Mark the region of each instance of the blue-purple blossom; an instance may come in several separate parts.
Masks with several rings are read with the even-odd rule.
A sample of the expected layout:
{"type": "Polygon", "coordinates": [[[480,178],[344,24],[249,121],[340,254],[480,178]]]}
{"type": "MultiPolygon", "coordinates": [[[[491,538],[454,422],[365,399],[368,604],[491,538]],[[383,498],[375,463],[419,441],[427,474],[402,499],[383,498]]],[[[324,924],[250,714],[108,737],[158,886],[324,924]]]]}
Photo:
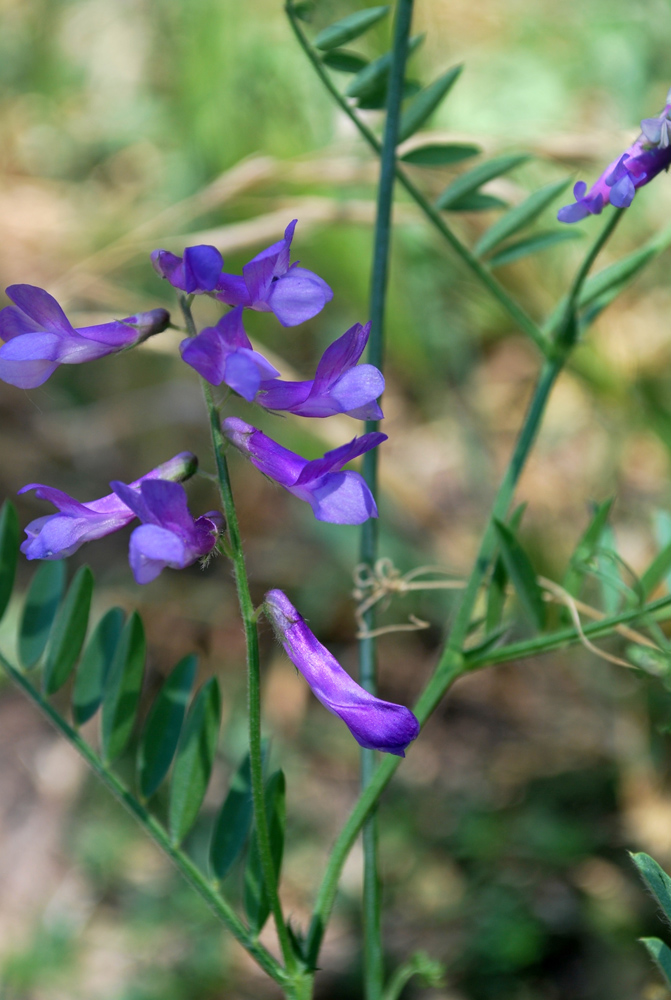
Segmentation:
{"type": "Polygon", "coordinates": [[[318,365],[314,380],[292,382],[275,379],[263,381],[256,402],[271,410],[286,411],[306,417],[324,417],[340,413],[362,420],[379,420],[384,416],[377,402],[384,390],[385,384],[383,374],[371,364],[357,364],[365,348],[370,331],[370,323],[363,325],[357,323],[326,349],[318,365]]]}
{"type": "Polygon", "coordinates": [[[165,567],[183,569],[209,554],[216,544],[217,537],[223,526],[223,516],[217,511],[211,511],[195,520],[190,513],[184,488],[177,483],[155,480],[141,482],[139,490],[116,480],[110,484],[115,494],[143,523],[130,534],[129,561],[137,583],[146,584],[155,579],[165,567]]]}
{"type": "Polygon", "coordinates": [[[378,432],[367,433],[334,450],[327,452],[322,458],[310,461],[283,447],[259,430],[234,416],[223,420],[223,433],[261,472],[282,486],[295,496],[309,503],[317,520],[341,524],[359,524],[379,514],[372,493],[360,474],[351,470],[341,471],[345,464],[383,442],[388,436],[378,432]]]}
{"type": "Polygon", "coordinates": [[[404,757],[406,747],[419,735],[420,725],[414,714],[406,707],[379,699],[357,684],[331,654],[316,638],[302,617],[281,590],[271,590],[265,597],[264,610],[289,658],[305,678],[315,695],[327,709],[343,720],[358,743],[365,748],[378,750],[404,757]]]}
{"type": "Polygon", "coordinates": [[[159,249],[152,252],[150,256],[152,264],[159,275],[167,280],[176,288],[190,294],[194,293],[213,292],[216,287],[223,268],[223,259],[221,253],[212,245],[199,245],[194,247],[187,247],[182,258],[168,251],[159,249]]]}
{"type": "MultiPolygon", "coordinates": [[[[41,484],[31,483],[19,490],[19,495],[34,489],[38,498],[49,501],[57,508],[58,513],[42,516],[29,523],[25,529],[27,537],[21,545],[21,550],[28,559],[51,560],[65,558],[73,554],[83,543],[97,539],[117,531],[132,521],[137,514],[114,493],[97,500],[81,503],[60,490],[41,484]]],[[[144,482],[156,480],[180,481],[188,478],[194,474],[198,465],[196,456],[189,452],[182,452],[130,484],[131,490],[138,490],[144,482]]]]}
{"type": "Polygon", "coordinates": [[[6,292],[14,304],[0,310],[0,339],[6,342],[0,347],[0,380],[24,389],[35,388],[44,383],[60,364],[77,364],[93,360],[135,345],[153,334],[164,331],[171,320],[166,309],[156,309],[112,322],[74,329],[57,301],[43,289],[32,285],[20,284],[7,287],[6,292]]]}
{"type": "Polygon", "coordinates": [[[637,189],[647,184],[663,170],[668,170],[671,160],[671,146],[669,142],[669,119],[671,115],[671,90],[664,108],[658,118],[644,119],[641,123],[642,133],[624,153],[611,163],[588,191],[586,183],[582,181],[577,182],[573,190],[575,202],[558,210],[558,220],[569,224],[581,220],[590,214],[599,215],[608,202],[619,208],[628,207],[632,202],[637,189]]]}
{"type": "Polygon", "coordinates": [[[205,328],[197,336],[185,339],[180,345],[181,357],[204,378],[213,385],[226,384],[248,401],[252,401],[261,387],[263,379],[271,379],[279,373],[262,355],[254,350],[245,331],[242,320],[243,307],[233,309],[221,318],[216,326],[205,328]]]}

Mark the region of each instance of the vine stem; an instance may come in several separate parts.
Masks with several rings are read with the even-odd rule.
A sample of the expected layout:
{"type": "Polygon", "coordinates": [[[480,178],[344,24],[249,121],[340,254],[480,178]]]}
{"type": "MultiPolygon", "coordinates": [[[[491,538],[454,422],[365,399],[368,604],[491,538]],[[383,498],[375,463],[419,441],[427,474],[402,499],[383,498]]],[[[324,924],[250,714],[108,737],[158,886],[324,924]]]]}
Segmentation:
{"type": "MultiPolygon", "coordinates": [[[[367,356],[367,362],[382,370],[384,361],[384,326],[391,237],[391,221],[395,176],[396,148],[398,137],[405,71],[414,0],[398,0],[396,12],[386,108],[386,117],[381,153],[371,279],[370,311],[369,316],[371,325],[367,356]]],[[[384,958],[381,923],[381,888],[378,869],[378,843],[377,816],[372,812],[363,828],[364,873],[363,877],[364,981],[366,1000],[380,1000],[384,987],[384,958]]],[[[359,682],[368,691],[376,695],[377,644],[374,635],[361,638],[359,645],[359,682]]],[[[360,562],[372,569],[378,556],[378,525],[376,519],[370,518],[361,525],[360,562]]],[[[375,499],[378,492],[378,450],[374,449],[364,455],[362,473],[375,499]]],[[[371,749],[361,749],[361,786],[364,791],[372,779],[377,765],[377,752],[371,749]]],[[[366,632],[372,632],[375,624],[375,610],[371,607],[363,616],[366,632]]],[[[366,420],[365,432],[373,432],[380,428],[377,420],[366,420]]]]}
{"type": "MultiPolygon", "coordinates": [[[[226,528],[240,611],[245,635],[248,684],[248,717],[250,766],[254,815],[259,855],[266,889],[275,921],[276,930],[287,972],[291,976],[297,972],[297,963],[284,917],[278,891],[277,878],[272,858],[268,821],[265,807],[262,762],[260,691],[260,666],[258,632],[255,610],[251,597],[236,509],[224,448],[225,444],[220,423],[220,416],[209,384],[201,377],[201,384],[209,419],[212,444],[215,460],[219,491],[226,519],[226,528]]],[[[197,335],[188,296],[180,295],[179,300],[190,337],[197,335]]]]}
{"type": "MultiPolygon", "coordinates": [[[[396,160],[394,170],[399,182],[445,239],[467,267],[475,274],[499,303],[524,332],[534,341],[543,354],[548,355],[551,344],[541,329],[519,304],[508,293],[492,274],[456,235],[444,220],[439,211],[410,179],[396,160]]],[[[304,33],[290,1],[285,4],[286,13],[298,42],[325,87],[344,113],[351,119],[360,133],[374,151],[380,155],[382,146],[377,136],[360,118],[354,109],[337,89],[304,33]]]]}
{"type": "Polygon", "coordinates": [[[251,936],[241,921],[226,901],[182,850],[174,846],[167,832],[105,764],[84,740],[33,686],[25,675],[0,654],[0,663],[9,676],[28,696],[54,726],[78,752],[98,778],[117,799],[134,817],[145,831],[204,900],[210,908],[265,972],[284,988],[289,985],[286,972],[270,953],[251,936]]]}
{"type": "MultiPolygon", "coordinates": [[[[496,495],[473,568],[460,602],[449,637],[432,676],[413,709],[422,727],[452,683],[467,669],[463,649],[477,596],[496,549],[494,520],[505,517],[521,474],[535,439],[552,389],[561,370],[569,357],[573,342],[558,335],[553,346],[552,356],[544,362],[512,455],[496,495]]],[[[311,961],[316,962],[323,934],[334,903],[342,867],[358,833],[402,759],[388,757],[380,764],[358,800],[336,840],[318,893],[308,936],[308,954],[311,961]]],[[[622,213],[617,211],[608,221],[590,249],[573,282],[567,305],[573,312],[583,284],[596,257],[616,227],[622,213]]]]}

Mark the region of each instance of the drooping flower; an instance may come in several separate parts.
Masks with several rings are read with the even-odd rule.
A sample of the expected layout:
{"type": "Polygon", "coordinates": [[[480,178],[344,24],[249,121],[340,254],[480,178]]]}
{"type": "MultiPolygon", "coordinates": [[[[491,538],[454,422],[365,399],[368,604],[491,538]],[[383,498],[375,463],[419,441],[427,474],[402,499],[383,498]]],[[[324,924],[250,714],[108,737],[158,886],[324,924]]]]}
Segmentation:
{"type": "Polygon", "coordinates": [[[227,304],[265,312],[273,312],[281,324],[286,327],[297,325],[316,316],[333,296],[332,290],[324,280],[311,271],[289,264],[291,244],[297,220],[293,220],[287,227],[284,238],[262,251],[243,267],[243,276],[222,273],[218,281],[216,297],[227,304]]]}
{"type": "Polygon", "coordinates": [[[157,309],[108,323],[74,329],[57,301],[47,291],[35,286],[19,284],[7,287],[6,292],[14,304],[0,310],[0,338],[6,342],[0,348],[0,379],[19,388],[29,389],[37,387],[46,381],[60,364],[78,364],[126,349],[166,329],[171,319],[166,309],[157,309]]]}
{"type": "Polygon", "coordinates": [[[256,402],[271,410],[287,411],[307,417],[324,417],[340,413],[345,413],[357,419],[379,420],[384,416],[376,400],[383,394],[385,384],[383,374],[371,364],[357,364],[365,348],[370,331],[370,322],[363,326],[357,323],[326,349],[318,365],[314,380],[292,382],[275,379],[263,381],[256,402]]]}
{"type": "Polygon", "coordinates": [[[194,520],[188,509],[186,494],[182,486],[177,483],[157,480],[146,480],[141,483],[139,490],[116,480],[110,484],[115,494],[143,523],[131,533],[129,551],[129,561],[137,583],[146,584],[155,579],[165,567],[183,569],[210,553],[215,546],[218,534],[223,526],[223,518],[219,511],[212,511],[194,520]]]}
{"type": "MultiPolygon", "coordinates": [[[[114,492],[98,500],[81,503],[60,490],[41,484],[31,483],[17,491],[21,494],[34,489],[38,498],[51,502],[57,508],[58,513],[42,516],[29,523],[25,529],[27,537],[21,545],[21,550],[28,559],[54,560],[69,557],[85,542],[97,539],[117,531],[132,521],[136,515],[133,509],[127,506],[114,492]]],[[[138,490],[143,482],[157,480],[182,481],[193,475],[197,468],[197,457],[189,452],[183,452],[154,469],[131,484],[133,490],[138,490]]]]}
{"type": "Polygon", "coordinates": [[[333,656],[316,638],[302,617],[281,590],[271,590],[265,597],[264,610],[289,658],[305,678],[315,695],[327,709],[343,720],[358,743],[365,748],[374,749],[404,757],[406,748],[420,733],[419,721],[407,707],[382,700],[371,694],[354,681],[333,656]]]}
{"type": "Polygon", "coordinates": [[[658,118],[644,119],[641,123],[642,133],[630,147],[608,166],[588,192],[586,182],[578,181],[573,190],[575,202],[558,210],[558,221],[570,223],[582,220],[589,214],[599,215],[608,202],[619,208],[628,207],[632,202],[637,189],[647,184],[663,170],[668,169],[671,162],[671,146],[669,142],[669,120],[671,116],[671,90],[664,108],[658,118]]]}
{"type": "Polygon", "coordinates": [[[309,503],[317,520],[341,524],[359,524],[371,517],[377,517],[377,508],[371,492],[361,475],[351,470],[341,471],[345,464],[386,440],[387,435],[377,432],[365,434],[334,450],[327,452],[322,458],[310,461],[283,447],[259,430],[234,416],[223,420],[223,433],[261,472],[278,483],[295,496],[309,503]]]}
{"type": "Polygon", "coordinates": [[[200,245],[186,248],[182,258],[168,251],[158,249],[152,252],[150,256],[154,268],[161,277],[165,278],[176,288],[190,294],[195,293],[212,292],[216,287],[223,268],[223,259],[221,253],[212,245],[200,245]]]}
{"type": "Polygon", "coordinates": [[[271,379],[279,373],[262,355],[254,350],[245,331],[242,320],[243,307],[239,306],[224,315],[215,326],[204,329],[197,336],[185,339],[180,345],[181,357],[204,378],[213,385],[219,385],[223,382],[249,401],[254,399],[264,379],[271,379]]]}

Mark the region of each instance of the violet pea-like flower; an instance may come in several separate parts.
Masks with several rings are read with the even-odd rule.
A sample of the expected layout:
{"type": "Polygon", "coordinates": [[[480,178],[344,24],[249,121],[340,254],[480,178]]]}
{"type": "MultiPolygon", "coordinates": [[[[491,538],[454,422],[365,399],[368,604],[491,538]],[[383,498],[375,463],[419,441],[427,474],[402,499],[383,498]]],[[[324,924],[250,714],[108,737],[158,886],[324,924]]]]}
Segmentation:
{"type": "Polygon", "coordinates": [[[341,471],[345,464],[386,440],[387,435],[377,432],[367,433],[334,450],[327,452],[322,458],[310,461],[283,447],[259,430],[235,417],[224,419],[222,426],[225,436],[263,473],[295,496],[309,503],[317,520],[340,524],[361,524],[369,518],[379,516],[372,493],[360,474],[351,470],[341,471]]]}
{"type": "Polygon", "coordinates": [[[139,490],[116,480],[110,484],[115,494],[143,523],[132,532],[129,549],[129,561],[137,583],[146,584],[155,579],[165,567],[183,569],[209,554],[215,546],[218,534],[223,527],[223,516],[217,511],[212,511],[196,519],[189,513],[185,490],[178,483],[155,480],[141,482],[139,490]]]}
{"type": "Polygon", "coordinates": [[[420,729],[418,720],[407,707],[377,698],[354,681],[333,656],[317,639],[301,616],[281,590],[271,590],[265,597],[264,610],[289,658],[305,678],[315,695],[327,709],[343,720],[360,746],[404,757],[407,746],[418,736],[420,729]]]}
{"type": "Polygon", "coordinates": [[[196,370],[200,375],[213,385],[226,384],[248,401],[253,401],[264,379],[271,379],[279,373],[262,355],[254,350],[245,331],[242,320],[243,307],[239,306],[225,314],[214,327],[205,328],[197,336],[185,339],[179,346],[183,360],[196,370]]]}
{"type": "Polygon", "coordinates": [[[166,309],[156,309],[112,322],[75,329],[56,300],[42,288],[25,284],[8,286],[6,293],[14,304],[0,310],[0,338],[5,342],[0,348],[0,380],[24,389],[36,388],[44,383],[60,364],[77,364],[97,359],[133,346],[154,334],[165,330],[171,319],[166,309]]]}
{"type": "Polygon", "coordinates": [[[357,323],[327,348],[319,363],[313,380],[293,382],[276,379],[262,381],[256,402],[268,409],[280,411],[287,411],[306,417],[324,417],[340,413],[362,420],[379,420],[384,416],[377,402],[384,390],[385,384],[383,375],[375,366],[368,364],[357,365],[367,343],[370,331],[370,323],[363,325],[357,323]]]}
{"type": "MultiPolygon", "coordinates": [[[[58,513],[42,516],[30,522],[25,529],[27,537],[21,545],[21,551],[30,559],[54,560],[69,557],[84,543],[100,538],[119,530],[131,522],[136,516],[135,512],[114,493],[97,500],[81,503],[62,491],[46,485],[31,483],[19,490],[20,494],[34,489],[38,498],[51,502],[57,509],[58,513]]],[[[198,465],[196,456],[189,452],[183,452],[131,483],[129,489],[138,490],[142,483],[152,480],[180,481],[188,478],[194,474],[198,465]]]]}
{"type": "Polygon", "coordinates": [[[166,279],[176,288],[189,294],[213,292],[216,287],[223,268],[223,259],[221,253],[212,245],[200,245],[186,248],[182,258],[166,250],[158,249],[151,253],[150,258],[154,268],[160,276],[166,279]]]}
{"type": "Polygon", "coordinates": [[[671,106],[671,90],[664,108],[658,118],[644,119],[641,123],[642,133],[628,149],[609,165],[588,192],[586,182],[578,181],[573,190],[575,202],[560,209],[558,213],[559,221],[570,223],[582,220],[589,214],[599,215],[608,202],[621,209],[631,205],[637,189],[647,184],[663,170],[668,169],[671,162],[670,128],[671,106]]]}
{"type": "Polygon", "coordinates": [[[283,327],[289,327],[299,324],[316,316],[333,297],[333,291],[323,279],[311,271],[289,264],[291,244],[297,220],[293,220],[287,227],[283,239],[262,251],[243,267],[242,276],[224,273],[218,278],[216,297],[227,304],[265,312],[273,312],[283,327]]]}

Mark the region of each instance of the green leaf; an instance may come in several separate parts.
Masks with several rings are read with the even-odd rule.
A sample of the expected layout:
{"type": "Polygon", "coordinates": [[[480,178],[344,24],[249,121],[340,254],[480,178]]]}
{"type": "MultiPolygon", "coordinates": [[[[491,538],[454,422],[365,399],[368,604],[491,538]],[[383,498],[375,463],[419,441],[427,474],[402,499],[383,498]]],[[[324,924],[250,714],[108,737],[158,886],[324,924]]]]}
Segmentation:
{"type": "Polygon", "coordinates": [[[641,576],[640,583],[643,592],[644,600],[652,593],[663,578],[667,577],[671,569],[671,542],[659,552],[650,565],[641,576]]]}
{"type": "Polygon", "coordinates": [[[478,256],[482,256],[490,252],[501,243],[535,220],[567,186],[569,182],[565,180],[560,182],[547,185],[533,193],[520,204],[514,207],[488,229],[479,240],[475,247],[475,252],[478,256]]]}
{"type": "Polygon", "coordinates": [[[66,568],[64,560],[42,562],[35,573],[29,587],[19,627],[18,646],[19,657],[24,667],[29,669],[37,664],[46,646],[53,621],[62,598],[65,585],[66,568]]]}
{"type": "Polygon", "coordinates": [[[200,689],[189,711],[179,743],[170,787],[169,827],[172,841],[176,845],[180,844],[195,821],[205,795],[217,747],[221,714],[221,699],[217,678],[210,678],[200,689]]]}
{"type": "Polygon", "coordinates": [[[612,496],[596,506],[591,520],[587,528],[581,537],[570,559],[569,567],[562,583],[563,589],[573,596],[578,596],[581,584],[585,576],[588,564],[594,556],[607,523],[614,500],[612,496]]]}
{"type": "Polygon", "coordinates": [[[331,50],[347,43],[362,35],[376,23],[386,16],[389,10],[389,5],[373,7],[357,11],[321,31],[314,40],[314,46],[323,51],[331,50]]]}
{"type": "Polygon", "coordinates": [[[403,162],[418,166],[436,167],[456,163],[481,154],[481,148],[472,144],[448,143],[430,143],[423,146],[416,147],[400,157],[403,162]]]}
{"type": "Polygon", "coordinates": [[[671,879],[655,860],[645,853],[631,853],[632,860],[645,884],[657,902],[668,922],[671,923],[671,879]]]}
{"type": "MultiPolygon", "coordinates": [[[[358,108],[379,110],[386,107],[387,99],[387,81],[383,79],[377,89],[370,91],[358,100],[358,108]]],[[[403,99],[414,96],[421,88],[418,82],[411,80],[405,80],[403,84],[403,99]]]]}
{"type": "Polygon", "coordinates": [[[102,739],[103,758],[107,764],[118,757],[124,750],[131,735],[138,708],[144,670],[146,647],[143,623],[137,612],[132,612],[121,633],[109,672],[103,698],[101,735],[102,739]]]}
{"type": "Polygon", "coordinates": [[[529,618],[537,630],[542,630],[545,619],[545,605],[543,601],[541,590],[537,582],[535,573],[528,556],[509,527],[496,519],[494,524],[504,564],[507,572],[520,599],[521,603],[529,618]]]}
{"type": "MultiPolygon", "coordinates": [[[[361,69],[347,87],[345,92],[347,96],[354,98],[364,98],[374,94],[382,87],[386,87],[391,66],[393,53],[389,52],[366,65],[365,68],[361,69]]],[[[418,35],[410,39],[408,45],[408,57],[417,49],[424,39],[425,35],[418,35]]]]}
{"type": "Polygon", "coordinates": [[[76,725],[81,726],[95,714],[101,704],[108,674],[124,623],[124,611],[118,607],[113,607],[100,619],[87,644],[77,669],[72,696],[72,705],[73,715],[76,725]]]}
{"type": "Polygon", "coordinates": [[[323,63],[333,70],[346,73],[359,73],[370,63],[367,59],[357,53],[342,49],[335,49],[326,52],[322,58],[323,63]]]}
{"type": "Polygon", "coordinates": [[[417,94],[403,112],[399,123],[398,142],[404,141],[416,132],[426,121],[447,95],[463,70],[463,65],[459,64],[451,68],[444,74],[417,94]]]}
{"type": "Polygon", "coordinates": [[[315,0],[299,0],[299,2],[290,4],[290,8],[293,14],[300,19],[306,22],[310,21],[316,5],[315,0]]]}
{"type": "Polygon", "coordinates": [[[449,206],[448,211],[488,211],[508,207],[507,203],[497,197],[476,192],[464,196],[449,206]]]}
{"type": "Polygon", "coordinates": [[[52,629],[43,673],[43,689],[46,694],[52,694],[59,690],[67,680],[80,654],[86,634],[93,590],[93,576],[88,566],[82,566],[77,571],[71,583],[63,603],[59,609],[52,629]]]}
{"type": "Polygon", "coordinates": [[[650,956],[656,964],[663,977],[666,985],[671,989],[671,949],[657,937],[639,939],[641,943],[645,946],[650,956]]]}
{"type": "Polygon", "coordinates": [[[596,570],[594,574],[600,582],[601,599],[608,615],[613,615],[618,612],[623,595],[628,589],[622,580],[620,573],[620,563],[616,550],[616,542],[614,532],[608,523],[602,531],[601,542],[596,551],[596,570]]]}
{"type": "Polygon", "coordinates": [[[154,702],[145,725],[138,752],[139,789],[146,800],[153,795],[161,784],[171,765],[178,743],[186,710],[197,669],[197,657],[189,654],[177,664],[163,685],[154,702]]]}
{"type": "Polygon", "coordinates": [[[614,291],[618,292],[642,270],[659,252],[654,246],[648,246],[640,249],[607,267],[585,281],[579,300],[579,305],[584,308],[608,292],[614,291]]]}
{"type": "Polygon", "coordinates": [[[573,230],[543,231],[526,238],[507,245],[497,253],[491,256],[487,262],[491,268],[508,265],[524,257],[543,251],[563,242],[582,238],[584,234],[581,230],[571,229],[573,230]]]}
{"type": "MultiPolygon", "coordinates": [[[[265,789],[265,806],[269,828],[271,855],[276,878],[279,884],[284,842],[286,815],[285,798],[286,786],[283,772],[279,769],[270,776],[265,789]]],[[[263,876],[255,833],[253,832],[245,874],[245,884],[244,891],[245,907],[251,929],[255,934],[259,934],[270,914],[270,906],[263,876]]]]}
{"type": "MultiPolygon", "coordinates": [[[[499,554],[495,562],[487,594],[487,606],[485,622],[486,633],[491,633],[500,625],[506,598],[506,589],[508,581],[508,574],[502,556],[499,554]]],[[[509,519],[509,527],[514,534],[518,532],[527,504],[522,502],[515,510],[509,519]]]]}
{"type": "Polygon", "coordinates": [[[249,754],[247,754],[236,771],[216,822],[210,849],[210,862],[212,871],[217,879],[224,879],[244,846],[250,830],[253,816],[253,805],[249,754]]]}
{"type": "Polygon", "coordinates": [[[9,602],[13,589],[19,550],[19,524],[15,507],[9,500],[5,500],[0,511],[0,619],[2,618],[9,602]]]}
{"type": "Polygon", "coordinates": [[[454,205],[466,196],[474,192],[485,183],[510,171],[530,158],[526,155],[507,155],[498,157],[480,164],[468,171],[462,174],[447,187],[438,198],[435,206],[442,209],[454,208],[454,205]]]}

